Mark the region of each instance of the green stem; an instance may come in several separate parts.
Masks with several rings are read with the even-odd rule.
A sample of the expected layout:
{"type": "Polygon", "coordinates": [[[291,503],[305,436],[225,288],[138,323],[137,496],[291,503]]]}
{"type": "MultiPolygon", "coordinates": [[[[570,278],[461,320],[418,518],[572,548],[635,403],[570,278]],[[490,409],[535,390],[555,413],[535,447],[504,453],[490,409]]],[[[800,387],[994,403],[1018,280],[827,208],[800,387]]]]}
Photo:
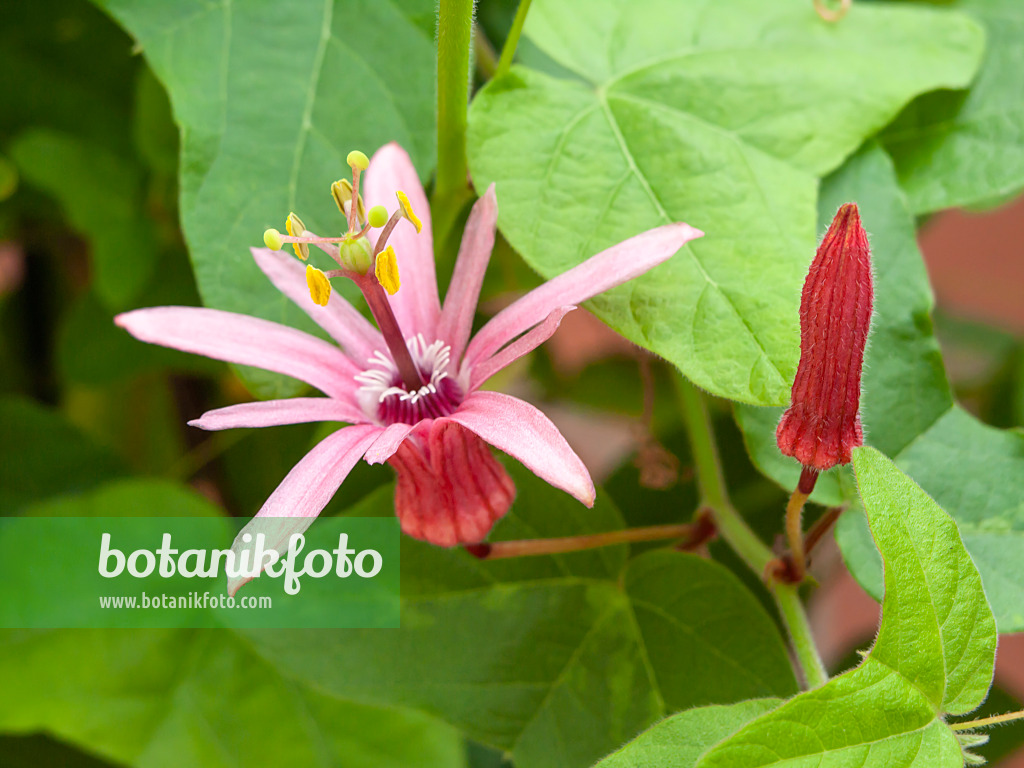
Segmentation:
{"type": "Polygon", "coordinates": [[[502,51],[494,77],[499,77],[509,72],[525,21],[532,0],[521,0],[519,5],[510,30],[502,51]]]}
{"type": "Polygon", "coordinates": [[[444,242],[462,206],[469,197],[466,143],[471,41],[473,32],[473,0],[440,0],[438,22],[437,89],[437,168],[433,200],[434,235],[436,244],[444,242]]]}
{"type": "Polygon", "coordinates": [[[806,612],[795,585],[774,584],[773,593],[782,619],[787,628],[794,653],[802,670],[805,684],[808,689],[818,687],[827,682],[829,678],[817,649],[806,612]]]}
{"type": "MultiPolygon", "coordinates": [[[[759,577],[763,576],[768,565],[774,558],[772,551],[755,534],[731,503],[722,470],[712,424],[703,394],[681,375],[676,375],[676,382],[682,413],[687,429],[692,449],[696,476],[703,503],[710,511],[723,538],[741,558],[759,577]]],[[[793,650],[807,688],[817,687],[827,681],[828,677],[814,643],[807,614],[795,587],[776,583],[772,589],[781,617],[790,637],[793,650]]]]}
{"type": "Polygon", "coordinates": [[[683,417],[687,428],[695,465],[695,474],[702,498],[702,504],[711,509],[722,536],[752,570],[761,575],[774,556],[772,552],[749,527],[732,505],[728,493],[714,436],[713,428],[703,395],[681,375],[677,375],[676,381],[683,417]]]}

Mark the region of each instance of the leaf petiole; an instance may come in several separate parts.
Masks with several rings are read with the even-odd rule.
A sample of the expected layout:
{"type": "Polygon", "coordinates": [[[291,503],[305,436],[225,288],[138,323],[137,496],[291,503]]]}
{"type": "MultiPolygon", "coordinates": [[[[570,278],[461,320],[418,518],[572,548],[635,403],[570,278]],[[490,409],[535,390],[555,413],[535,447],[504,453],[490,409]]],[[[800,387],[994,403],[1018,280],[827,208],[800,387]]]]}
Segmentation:
{"type": "Polygon", "coordinates": [[[950,729],[954,731],[965,731],[983,728],[1024,719],[1024,710],[1023,710],[971,721],[949,724],[950,729]]]}
{"type": "Polygon", "coordinates": [[[691,549],[707,541],[715,535],[715,529],[709,515],[698,515],[694,523],[664,525],[632,528],[570,537],[516,540],[466,545],[464,549],[479,559],[491,560],[530,556],[560,554],[626,543],[679,539],[679,548],[691,549]]]}
{"type": "Polygon", "coordinates": [[[528,12],[531,4],[531,0],[521,0],[508,35],[504,44],[494,77],[500,77],[509,71],[528,12]]]}

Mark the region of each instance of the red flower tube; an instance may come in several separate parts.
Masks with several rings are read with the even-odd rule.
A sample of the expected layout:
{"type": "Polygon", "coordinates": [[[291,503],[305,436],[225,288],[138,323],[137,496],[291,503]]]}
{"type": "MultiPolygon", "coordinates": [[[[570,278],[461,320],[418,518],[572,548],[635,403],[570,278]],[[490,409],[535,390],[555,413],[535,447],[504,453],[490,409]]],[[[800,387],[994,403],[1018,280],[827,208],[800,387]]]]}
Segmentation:
{"type": "Polygon", "coordinates": [[[859,411],[863,357],[871,321],[873,294],[869,244],[855,203],[847,203],[840,207],[813,260],[803,288],[800,311],[801,333],[801,355],[792,391],[791,404],[779,423],[776,434],[779,448],[783,454],[797,458],[804,466],[800,490],[809,494],[817,473],[851,461],[852,449],[864,443],[859,411]]]}

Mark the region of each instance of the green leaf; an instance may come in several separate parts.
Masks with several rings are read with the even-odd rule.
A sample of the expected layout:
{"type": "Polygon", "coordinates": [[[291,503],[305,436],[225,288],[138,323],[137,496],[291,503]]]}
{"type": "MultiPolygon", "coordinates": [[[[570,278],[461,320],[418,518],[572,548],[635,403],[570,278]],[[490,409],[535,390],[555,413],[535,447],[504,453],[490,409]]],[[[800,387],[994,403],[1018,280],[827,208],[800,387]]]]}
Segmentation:
{"type": "Polygon", "coordinates": [[[888,459],[872,448],[857,448],[854,457],[857,480],[873,534],[885,564],[886,595],[878,638],[862,665],[816,689],[800,694],[711,749],[698,763],[698,768],[749,768],[780,765],[825,768],[855,765],[861,768],[961,768],[963,760],[958,740],[942,718],[948,714],[963,714],[981,705],[992,681],[997,634],[979,576],[951,518],[888,459]]]}
{"type": "Polygon", "coordinates": [[[920,214],[955,206],[994,206],[1024,188],[1024,81],[1020,76],[1024,58],[1020,42],[1024,35],[1024,7],[1016,0],[960,0],[952,6],[971,15],[985,26],[987,40],[985,57],[978,77],[968,91],[947,91],[930,94],[913,102],[882,135],[883,142],[894,158],[901,185],[907,192],[913,212],[920,214]]]}
{"type": "Polygon", "coordinates": [[[777,699],[759,699],[726,706],[712,706],[693,709],[667,718],[597,764],[596,768],[693,768],[702,754],[715,744],[732,735],[753,719],[777,707],[781,701],[777,699]]]}
{"type": "Polygon", "coordinates": [[[52,496],[78,493],[122,474],[124,470],[117,458],[107,450],[95,444],[57,413],[26,399],[14,397],[0,398],[0,514],[13,515],[29,504],[52,496]]]}
{"type": "Polygon", "coordinates": [[[111,759],[142,768],[186,764],[211,768],[258,765],[349,766],[365,768],[420,766],[455,768],[463,765],[462,742],[455,731],[422,714],[340,701],[284,678],[272,665],[252,652],[241,639],[224,630],[81,630],[42,632],[0,632],[0,665],[7,693],[0,705],[0,729],[22,733],[43,729],[111,759]]]}
{"type": "MultiPolygon", "coordinates": [[[[980,572],[1001,633],[1024,630],[1024,576],[1019,565],[1024,561],[1024,434],[1019,430],[1003,431],[984,425],[960,408],[953,408],[897,457],[899,465],[926,488],[937,501],[951,511],[960,528],[963,539],[980,572]]],[[[881,592],[877,571],[877,556],[864,543],[857,514],[848,514],[837,534],[846,560],[856,578],[877,598],[881,592]]]]}
{"type": "MultiPolygon", "coordinates": [[[[453,730],[422,714],[343,701],[284,677],[272,662],[260,658],[242,638],[226,630],[86,630],[27,631],[0,630],[0,671],[6,694],[0,701],[0,731],[23,733],[44,730],[113,760],[141,768],[186,764],[212,768],[269,764],[331,766],[460,768],[464,763],[462,740],[453,730]]],[[[136,480],[109,484],[76,499],[58,499],[29,508],[25,514],[57,516],[217,516],[221,511],[191,490],[166,481],[136,480]]]]}
{"type": "Polygon", "coordinates": [[[0,116],[0,138],[4,143],[26,129],[45,126],[100,144],[110,151],[119,152],[128,144],[133,77],[139,61],[131,57],[131,40],[98,10],[79,0],[35,0],[28,3],[4,3],[0,8],[0,70],[5,74],[0,80],[0,103],[5,104],[0,116]]]}
{"type": "MultiPolygon", "coordinates": [[[[820,210],[822,222],[829,220],[840,202],[857,201],[871,239],[875,276],[875,312],[863,377],[862,415],[867,443],[888,454],[950,513],[963,528],[965,543],[979,568],[1002,633],[1024,630],[1024,581],[1017,566],[1024,554],[1024,434],[986,427],[954,404],[930,321],[933,299],[915,237],[914,219],[895,180],[891,162],[877,145],[868,145],[823,183],[820,210]]],[[[779,454],[773,433],[782,410],[740,406],[735,409],[751,456],[761,470],[787,488],[795,488],[800,469],[796,461],[779,454]]],[[[860,583],[874,596],[881,597],[879,559],[859,513],[851,510],[841,520],[836,532],[847,564],[860,583]]],[[[821,475],[812,500],[834,506],[857,498],[849,471],[843,468],[821,475]]]]}
{"type": "MultiPolygon", "coordinates": [[[[329,191],[330,183],[351,173],[344,159],[349,149],[360,148],[368,153],[394,139],[407,148],[421,174],[429,170],[434,151],[434,39],[412,20],[434,4],[423,0],[398,4],[390,0],[333,0],[282,4],[273,0],[211,5],[200,0],[157,4],[144,0],[96,0],[133,35],[155,74],[167,89],[182,136],[181,178],[181,218],[205,305],[249,314],[315,331],[313,323],[270,284],[251,259],[249,247],[262,245],[262,232],[269,227],[281,228],[290,210],[297,212],[310,229],[329,236],[344,225],[329,191]]],[[[296,394],[298,383],[247,368],[242,373],[250,387],[265,397],[296,394]]]]}
{"type": "Polygon", "coordinates": [[[62,318],[57,338],[57,363],[62,379],[68,382],[96,387],[109,385],[119,380],[147,371],[167,369],[214,373],[224,370],[222,364],[205,358],[151,345],[139,345],[113,323],[113,314],[102,305],[93,293],[87,293],[74,302],[62,318]]]}
{"type": "Polygon", "coordinates": [[[10,152],[26,183],[39,187],[59,202],[72,225],[87,238],[90,244],[96,294],[112,309],[124,309],[139,295],[153,275],[158,256],[156,234],[142,207],[142,178],[140,169],[129,161],[100,146],[74,136],[46,129],[26,131],[11,145],[10,152]]]}
{"type": "MultiPolygon", "coordinates": [[[[480,562],[461,550],[443,550],[406,539],[402,555],[403,614],[401,631],[287,632],[246,634],[256,648],[290,677],[313,683],[332,695],[374,704],[412,707],[446,719],[474,739],[510,752],[516,764],[527,768],[587,766],[674,709],[795,691],[795,682],[778,629],[755,599],[725,567],[708,560],[668,550],[652,552],[626,564],[626,546],[552,557],[480,562]]],[[[499,525],[492,539],[575,534],[620,528],[622,519],[603,493],[590,511],[521,468],[510,468],[519,491],[512,513],[499,525]]],[[[383,489],[352,509],[352,514],[391,514],[391,490],[383,489]]]]}
{"type": "Polygon", "coordinates": [[[520,67],[489,85],[475,99],[470,112],[469,160],[478,189],[497,181],[501,230],[530,265],[549,278],[607,246],[645,229],[672,221],[686,221],[708,233],[650,274],[590,302],[594,312],[627,338],[669,359],[696,383],[715,394],[758,405],[784,403],[796,367],[798,290],[814,247],[816,177],[834,168],[917,94],[941,87],[963,87],[972,77],[981,54],[982,31],[965,16],[921,8],[863,6],[840,25],[826,25],[801,0],[767,3],[750,0],[731,4],[539,0],[532,8],[525,31],[536,46],[577,77],[561,79],[520,67]]]}

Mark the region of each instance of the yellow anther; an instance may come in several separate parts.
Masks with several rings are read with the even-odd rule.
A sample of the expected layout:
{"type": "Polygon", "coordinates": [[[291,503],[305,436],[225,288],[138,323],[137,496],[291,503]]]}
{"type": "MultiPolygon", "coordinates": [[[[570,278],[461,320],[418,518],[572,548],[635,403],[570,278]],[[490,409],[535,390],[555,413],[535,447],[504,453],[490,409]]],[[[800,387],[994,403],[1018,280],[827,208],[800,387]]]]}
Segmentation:
{"type": "Polygon", "coordinates": [[[347,162],[353,169],[357,169],[360,171],[365,171],[368,167],[369,161],[366,155],[362,152],[358,150],[353,150],[347,154],[347,162]]]}
{"type": "Polygon", "coordinates": [[[399,190],[396,193],[403,216],[406,218],[415,226],[417,233],[420,233],[422,229],[422,222],[416,215],[407,196],[404,192],[399,190]]]}
{"type": "MultiPolygon", "coordinates": [[[[331,186],[332,195],[341,213],[347,217],[351,206],[352,192],[352,183],[346,179],[342,179],[333,183],[331,186]]],[[[360,226],[364,225],[367,217],[364,200],[360,194],[358,201],[358,215],[360,226]]]]}
{"type": "MultiPolygon", "coordinates": [[[[295,237],[301,237],[305,231],[305,226],[296,214],[291,212],[286,221],[286,228],[290,236],[295,237]]],[[[309,253],[308,245],[304,243],[292,243],[296,256],[303,260],[308,259],[309,253]]]]}
{"type": "Polygon", "coordinates": [[[383,288],[392,296],[399,290],[400,284],[399,274],[396,255],[393,247],[389,245],[381,253],[377,255],[375,265],[375,274],[378,281],[383,288]]]}
{"type": "Polygon", "coordinates": [[[331,285],[326,275],[320,270],[311,265],[307,265],[306,270],[306,279],[312,301],[319,306],[326,306],[328,302],[331,292],[331,285]]]}
{"type": "Polygon", "coordinates": [[[283,246],[280,233],[277,229],[269,228],[264,232],[264,242],[267,247],[273,250],[280,250],[283,246]]]}
{"type": "Polygon", "coordinates": [[[369,209],[368,214],[368,220],[370,225],[375,228],[381,228],[387,223],[389,216],[386,208],[382,205],[377,205],[369,209]]]}

